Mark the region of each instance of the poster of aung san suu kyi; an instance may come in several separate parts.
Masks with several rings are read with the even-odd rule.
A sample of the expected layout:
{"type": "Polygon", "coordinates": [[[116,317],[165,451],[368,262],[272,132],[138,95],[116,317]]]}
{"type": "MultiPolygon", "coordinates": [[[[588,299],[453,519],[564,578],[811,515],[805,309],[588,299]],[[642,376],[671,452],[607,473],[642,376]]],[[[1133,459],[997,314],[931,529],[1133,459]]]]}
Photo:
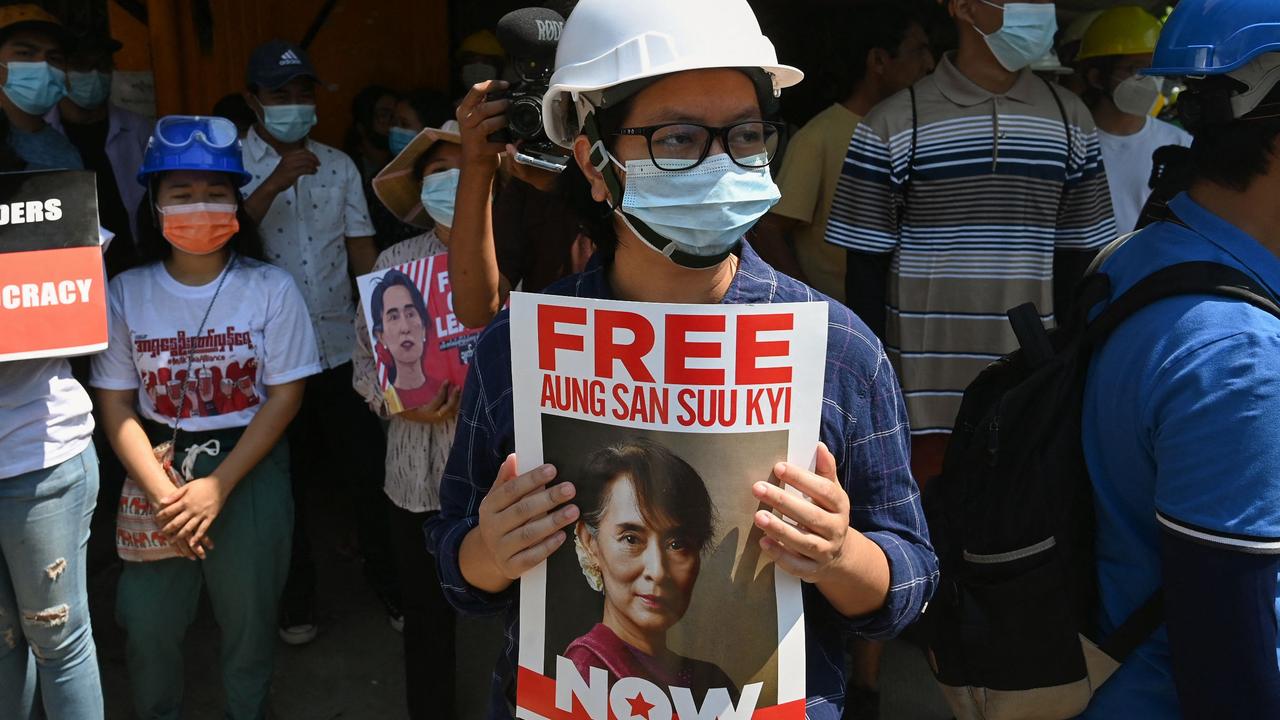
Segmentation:
{"type": "Polygon", "coordinates": [[[772,480],[772,468],[779,460],[813,468],[819,431],[828,310],[824,303],[757,305],[679,305],[634,303],[515,293],[510,304],[516,447],[520,473],[550,462],[575,486],[579,518],[556,553],[521,578],[517,716],[529,720],[803,720],[805,691],[805,630],[800,581],[774,566],[762,552],[752,517],[762,507],[752,494],[753,483],[772,480]]]}
{"type": "Polygon", "coordinates": [[[480,330],[465,328],[454,315],[447,254],[439,254],[361,276],[357,281],[380,382],[389,412],[398,413],[427,405],[434,401],[446,381],[453,387],[462,387],[480,330]]]}

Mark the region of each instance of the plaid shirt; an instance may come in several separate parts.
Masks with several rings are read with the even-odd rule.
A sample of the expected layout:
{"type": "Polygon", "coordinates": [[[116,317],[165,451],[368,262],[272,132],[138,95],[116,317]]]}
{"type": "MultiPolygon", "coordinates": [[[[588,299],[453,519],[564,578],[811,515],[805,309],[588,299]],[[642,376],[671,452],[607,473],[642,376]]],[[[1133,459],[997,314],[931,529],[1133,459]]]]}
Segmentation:
{"type": "MultiPolygon", "coordinates": [[[[797,281],[775,272],[744,242],[737,273],[723,301],[726,305],[820,301],[829,302],[829,334],[820,438],[836,456],[839,477],[851,500],[851,525],[879,545],[887,555],[892,579],[885,607],[870,616],[849,619],[839,615],[813,585],[804,585],[807,651],[807,718],[837,720],[842,714],[845,693],[844,640],[848,633],[875,639],[894,637],[918,617],[934,590],[938,575],[936,558],[930,545],[917,488],[909,469],[909,427],[896,376],[879,341],[851,311],[797,281]]],[[[445,595],[460,612],[478,615],[507,614],[505,653],[496,664],[489,718],[505,720],[513,716],[517,656],[518,583],[496,596],[470,586],[461,574],[459,552],[464,536],[478,524],[478,507],[514,444],[509,318],[504,310],[481,335],[463,395],[455,440],[442,480],[442,511],[425,524],[429,549],[436,555],[445,595]]],[[[611,299],[605,267],[595,258],[585,271],[547,288],[549,294],[611,299]]]]}

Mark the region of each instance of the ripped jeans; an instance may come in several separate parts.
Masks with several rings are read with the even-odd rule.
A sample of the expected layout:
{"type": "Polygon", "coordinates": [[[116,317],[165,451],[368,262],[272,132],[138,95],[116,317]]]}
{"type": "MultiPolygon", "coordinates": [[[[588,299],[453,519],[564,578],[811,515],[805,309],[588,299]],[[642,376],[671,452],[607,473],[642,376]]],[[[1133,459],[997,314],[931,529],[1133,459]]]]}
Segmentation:
{"type": "Polygon", "coordinates": [[[56,466],[0,480],[0,718],[22,720],[40,716],[35,706],[37,679],[45,715],[50,720],[101,720],[104,714],[102,690],[87,601],[85,555],[99,485],[97,456],[91,444],[84,452],[56,466]]]}

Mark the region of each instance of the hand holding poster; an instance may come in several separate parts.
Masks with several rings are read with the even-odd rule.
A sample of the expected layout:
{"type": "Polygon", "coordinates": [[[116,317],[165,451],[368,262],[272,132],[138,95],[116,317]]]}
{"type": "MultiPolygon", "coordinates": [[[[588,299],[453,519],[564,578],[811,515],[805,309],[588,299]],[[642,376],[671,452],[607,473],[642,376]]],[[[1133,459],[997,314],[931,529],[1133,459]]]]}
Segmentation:
{"type": "Polygon", "coordinates": [[[753,483],[770,480],[777,461],[813,468],[820,424],[828,310],[824,303],[757,305],[660,305],[512,293],[511,322],[516,447],[520,473],[550,462],[575,487],[580,516],[567,541],[544,563],[521,577],[517,716],[525,719],[624,720],[803,719],[805,712],[805,644],[801,584],[763,557],[752,518],[761,505],[752,494],[753,483]]]}
{"type": "Polygon", "coordinates": [[[366,321],[388,410],[397,413],[427,405],[435,399],[443,383],[448,382],[455,388],[462,388],[479,331],[462,327],[453,312],[452,293],[449,283],[447,254],[440,254],[362,276],[357,279],[366,321]]]}
{"type": "Polygon", "coordinates": [[[94,174],[83,170],[0,174],[0,362],[35,358],[81,355],[100,351],[106,347],[108,334],[105,278],[99,232],[94,174]]]}

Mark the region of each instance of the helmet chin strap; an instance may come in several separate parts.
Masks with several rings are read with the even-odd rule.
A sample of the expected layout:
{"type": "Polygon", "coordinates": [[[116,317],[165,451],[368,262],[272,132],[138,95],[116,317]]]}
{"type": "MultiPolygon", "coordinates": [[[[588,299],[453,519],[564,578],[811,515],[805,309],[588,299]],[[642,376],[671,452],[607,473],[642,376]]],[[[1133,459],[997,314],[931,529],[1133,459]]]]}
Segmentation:
{"type": "Polygon", "coordinates": [[[703,269],[716,266],[733,254],[732,250],[712,255],[696,255],[680,250],[676,243],[654,230],[638,218],[629,215],[622,208],[624,187],[613,161],[603,141],[595,113],[591,112],[585,119],[582,130],[591,144],[589,159],[592,165],[602,176],[610,195],[609,207],[619,215],[628,228],[652,249],[678,265],[692,269],[703,269]]]}

